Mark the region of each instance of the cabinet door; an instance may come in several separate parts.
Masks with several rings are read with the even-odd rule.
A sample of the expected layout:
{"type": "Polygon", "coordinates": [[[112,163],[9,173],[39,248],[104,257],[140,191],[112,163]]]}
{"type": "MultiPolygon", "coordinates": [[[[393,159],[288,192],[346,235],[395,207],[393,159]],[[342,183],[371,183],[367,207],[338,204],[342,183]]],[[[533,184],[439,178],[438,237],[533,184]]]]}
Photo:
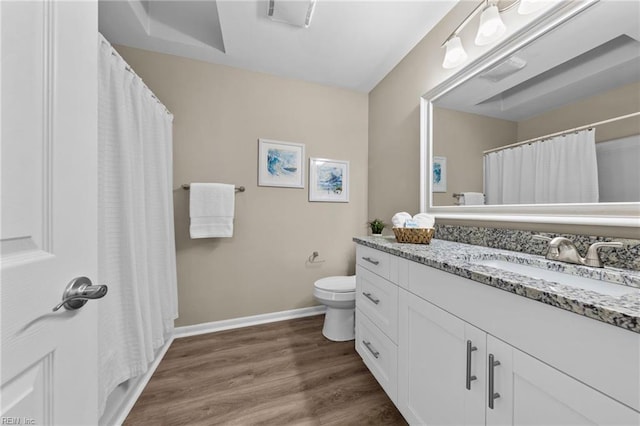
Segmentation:
{"type": "Polygon", "coordinates": [[[487,425],[586,425],[590,424],[597,425],[603,424],[612,425],[640,425],[640,414],[565,374],[489,335],[487,341],[488,356],[493,355],[500,364],[493,367],[495,379],[494,392],[500,395],[494,401],[494,409],[487,408],[487,425]]]}
{"type": "MultiPolygon", "coordinates": [[[[404,290],[400,290],[399,317],[399,352],[398,407],[410,424],[460,425],[465,423],[466,357],[465,322],[404,290]]],[[[481,413],[481,418],[473,423],[484,423],[484,417],[481,413]]]]}

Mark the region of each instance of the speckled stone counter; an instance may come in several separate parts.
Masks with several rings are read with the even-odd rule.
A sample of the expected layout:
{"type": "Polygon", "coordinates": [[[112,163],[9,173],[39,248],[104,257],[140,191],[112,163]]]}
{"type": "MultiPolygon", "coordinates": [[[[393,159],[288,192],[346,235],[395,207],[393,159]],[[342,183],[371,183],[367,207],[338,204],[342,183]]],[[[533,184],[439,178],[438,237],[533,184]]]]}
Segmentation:
{"type": "Polygon", "coordinates": [[[635,332],[640,334],[640,272],[613,268],[594,268],[546,260],[541,256],[435,239],[429,245],[407,244],[397,243],[393,237],[354,237],[353,241],[358,244],[376,249],[487,285],[582,315],[635,332]],[[473,262],[485,259],[494,259],[503,260],[605,281],[630,287],[629,293],[618,297],[605,295],[592,291],[571,287],[554,282],[538,279],[492,267],[478,264],[473,262]]]}

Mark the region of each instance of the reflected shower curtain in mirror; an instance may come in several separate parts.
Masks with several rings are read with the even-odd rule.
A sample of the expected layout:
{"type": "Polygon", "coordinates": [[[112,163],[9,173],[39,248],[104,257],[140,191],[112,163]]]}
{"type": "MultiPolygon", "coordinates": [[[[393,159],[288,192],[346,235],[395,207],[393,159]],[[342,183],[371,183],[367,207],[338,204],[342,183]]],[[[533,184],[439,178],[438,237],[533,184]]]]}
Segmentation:
{"type": "Polygon", "coordinates": [[[588,129],[524,145],[489,153],[484,156],[485,190],[487,204],[536,204],[559,203],[595,203],[599,202],[598,179],[595,144],[595,130],[588,129]]]}
{"type": "Polygon", "coordinates": [[[100,37],[99,59],[98,154],[99,175],[98,260],[99,283],[108,285],[109,291],[98,307],[99,359],[99,402],[100,414],[104,411],[106,399],[119,384],[146,371],[156,352],[172,334],[174,320],[177,316],[177,295],[173,208],[172,173],[172,127],[173,117],[101,35],[100,37]]]}

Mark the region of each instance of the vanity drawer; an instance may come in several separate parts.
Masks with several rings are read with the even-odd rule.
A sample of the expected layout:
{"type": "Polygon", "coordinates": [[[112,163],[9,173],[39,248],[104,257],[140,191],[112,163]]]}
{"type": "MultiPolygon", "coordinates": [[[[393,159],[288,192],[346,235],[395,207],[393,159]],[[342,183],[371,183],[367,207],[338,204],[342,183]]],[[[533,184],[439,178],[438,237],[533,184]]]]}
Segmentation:
{"type": "Polygon", "coordinates": [[[397,343],[398,329],[398,287],[394,284],[375,274],[358,266],[356,269],[356,306],[362,312],[381,330],[393,341],[397,343]]]}
{"type": "Polygon", "coordinates": [[[383,333],[358,309],[356,309],[356,341],[355,346],[357,351],[365,364],[393,402],[397,405],[397,346],[383,333]]]}
{"type": "Polygon", "coordinates": [[[356,254],[357,256],[356,263],[364,268],[377,274],[388,280],[389,278],[389,254],[378,250],[363,246],[358,245],[356,254]]]}

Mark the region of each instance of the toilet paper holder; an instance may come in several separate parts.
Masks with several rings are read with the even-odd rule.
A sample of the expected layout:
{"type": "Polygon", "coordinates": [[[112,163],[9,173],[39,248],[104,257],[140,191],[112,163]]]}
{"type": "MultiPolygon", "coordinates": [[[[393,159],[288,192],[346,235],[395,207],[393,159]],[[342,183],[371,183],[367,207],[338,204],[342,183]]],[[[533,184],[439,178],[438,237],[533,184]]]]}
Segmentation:
{"type": "Polygon", "coordinates": [[[326,261],[324,260],[317,260],[318,256],[319,258],[319,253],[316,251],[314,251],[308,258],[308,262],[311,263],[323,263],[326,261]]]}

